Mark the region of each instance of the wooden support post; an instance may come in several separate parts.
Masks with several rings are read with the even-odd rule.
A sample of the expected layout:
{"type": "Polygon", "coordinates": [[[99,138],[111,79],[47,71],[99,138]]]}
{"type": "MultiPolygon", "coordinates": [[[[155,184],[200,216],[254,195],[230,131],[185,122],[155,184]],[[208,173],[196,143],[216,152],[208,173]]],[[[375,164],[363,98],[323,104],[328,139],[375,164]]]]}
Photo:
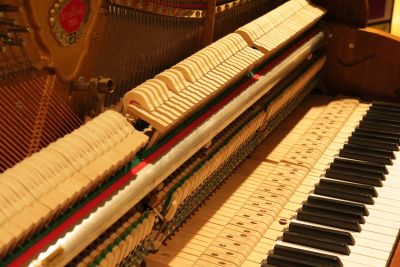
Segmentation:
{"type": "Polygon", "coordinates": [[[207,0],[206,16],[205,20],[205,24],[203,29],[202,46],[203,47],[204,47],[212,43],[214,40],[215,19],[216,15],[216,0],[207,0]]]}

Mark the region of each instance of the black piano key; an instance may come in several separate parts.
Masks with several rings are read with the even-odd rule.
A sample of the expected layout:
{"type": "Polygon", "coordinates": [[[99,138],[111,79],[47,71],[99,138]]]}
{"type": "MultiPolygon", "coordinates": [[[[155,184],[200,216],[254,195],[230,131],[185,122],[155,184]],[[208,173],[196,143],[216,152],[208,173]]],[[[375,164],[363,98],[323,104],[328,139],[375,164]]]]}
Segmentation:
{"type": "Polygon", "coordinates": [[[389,107],[377,106],[372,106],[368,109],[372,111],[376,111],[384,113],[396,114],[400,114],[400,110],[393,108],[389,107]]]}
{"type": "Polygon", "coordinates": [[[332,189],[320,186],[316,186],[314,190],[315,194],[323,195],[325,196],[337,198],[345,200],[353,201],[355,202],[367,204],[373,204],[375,203],[371,196],[369,195],[358,193],[350,192],[346,192],[332,189]]]}
{"type": "Polygon", "coordinates": [[[374,141],[372,142],[379,141],[380,143],[384,143],[389,144],[387,145],[389,148],[389,145],[395,148],[398,146],[398,138],[389,136],[380,136],[378,139],[375,135],[368,133],[359,132],[355,131],[356,132],[353,132],[351,136],[356,138],[368,140],[374,141]]]}
{"type": "Polygon", "coordinates": [[[269,253],[267,260],[267,265],[261,265],[264,266],[269,266],[290,267],[295,267],[293,266],[300,267],[318,267],[322,266],[326,267],[331,265],[323,265],[305,260],[295,258],[288,256],[283,256],[277,255],[274,253],[269,253]]]}
{"type": "Polygon", "coordinates": [[[333,162],[334,163],[331,163],[329,168],[336,171],[341,171],[346,172],[353,173],[357,175],[374,178],[377,178],[381,180],[385,180],[386,178],[384,173],[380,171],[377,171],[360,166],[357,166],[357,164],[344,163],[346,164],[333,162]]]}
{"type": "Polygon", "coordinates": [[[359,126],[360,128],[375,129],[382,131],[394,132],[396,133],[400,132],[400,128],[393,125],[384,124],[370,121],[366,120],[362,120],[359,124],[359,126]]]}
{"type": "Polygon", "coordinates": [[[400,122],[400,113],[395,113],[388,111],[383,111],[370,109],[370,110],[367,111],[366,116],[370,117],[371,118],[377,118],[377,119],[381,118],[388,119],[392,121],[395,121],[400,122]]]}
{"type": "Polygon", "coordinates": [[[355,219],[354,221],[344,220],[337,218],[331,216],[321,215],[317,213],[303,210],[299,210],[297,214],[297,219],[314,223],[329,226],[347,230],[349,230],[357,232],[361,232],[361,228],[359,223],[355,219]]]}
{"type": "Polygon", "coordinates": [[[394,151],[398,151],[398,147],[397,143],[391,143],[383,142],[377,139],[375,140],[363,138],[358,137],[350,136],[347,142],[351,144],[362,145],[366,147],[369,147],[381,149],[394,151]]]}
{"type": "Polygon", "coordinates": [[[367,113],[363,118],[363,120],[367,121],[376,122],[384,124],[393,125],[397,127],[399,127],[400,126],[400,122],[397,118],[393,118],[389,116],[379,116],[379,114],[371,113],[367,113]]]}
{"type": "Polygon", "coordinates": [[[339,210],[339,209],[335,210],[331,208],[326,208],[321,205],[315,204],[304,203],[301,208],[303,211],[307,211],[316,213],[322,216],[327,216],[343,220],[354,221],[356,221],[361,224],[365,223],[364,216],[360,213],[355,213],[344,211],[339,210]]]}
{"type": "Polygon", "coordinates": [[[351,193],[351,192],[364,194],[368,195],[372,197],[376,197],[378,196],[377,192],[373,186],[364,185],[360,184],[350,183],[334,180],[326,179],[322,178],[319,182],[319,185],[324,187],[351,193]]]}
{"type": "Polygon", "coordinates": [[[381,125],[392,125],[395,127],[400,127],[399,121],[398,120],[394,120],[390,118],[376,116],[374,113],[370,113],[370,115],[366,114],[364,116],[361,121],[365,121],[378,124],[381,125]]]}
{"type": "Polygon", "coordinates": [[[355,166],[339,166],[336,164],[331,164],[329,168],[329,170],[330,170],[347,173],[356,175],[369,178],[372,179],[378,179],[382,181],[386,179],[386,178],[383,172],[379,172],[371,171],[364,169],[358,168],[355,166]]]}
{"type": "Polygon", "coordinates": [[[374,136],[378,139],[381,137],[390,137],[395,138],[397,139],[397,143],[400,144],[400,133],[391,132],[387,131],[381,131],[377,129],[371,129],[361,128],[357,127],[354,132],[367,133],[374,136]]]}
{"type": "Polygon", "coordinates": [[[309,251],[297,248],[279,245],[275,245],[274,250],[275,255],[288,256],[295,258],[307,260],[312,262],[321,264],[322,267],[325,264],[324,266],[331,266],[342,267],[343,265],[339,257],[316,252],[309,251]]]}
{"type": "Polygon", "coordinates": [[[329,178],[357,183],[374,186],[381,187],[382,187],[382,180],[378,177],[373,177],[364,175],[360,175],[353,171],[341,168],[331,168],[326,171],[325,176],[329,178]]]}
{"type": "Polygon", "coordinates": [[[367,152],[352,151],[347,149],[343,149],[339,151],[339,156],[343,158],[348,158],[357,160],[361,160],[369,162],[382,163],[388,165],[393,165],[393,164],[392,160],[388,157],[377,156],[377,155],[367,152]]]}
{"type": "Polygon", "coordinates": [[[351,233],[348,232],[331,229],[329,229],[317,226],[311,225],[302,224],[295,222],[291,222],[289,226],[289,231],[293,232],[300,233],[311,236],[323,237],[350,245],[354,245],[355,241],[351,234],[351,233]]]}
{"type": "Polygon", "coordinates": [[[372,103],[372,107],[383,107],[392,108],[398,110],[400,110],[400,104],[390,102],[376,101],[375,101],[372,103]]]}
{"type": "Polygon", "coordinates": [[[332,164],[338,166],[349,167],[353,167],[362,170],[364,170],[372,172],[388,174],[388,171],[385,165],[385,164],[374,163],[370,162],[365,162],[356,160],[341,158],[335,158],[332,164]]]}
{"type": "Polygon", "coordinates": [[[351,218],[353,218],[357,220],[358,222],[362,224],[366,222],[365,221],[363,213],[361,211],[357,210],[346,209],[344,208],[340,205],[334,205],[336,206],[331,205],[327,205],[323,203],[315,203],[305,202],[306,205],[316,207],[323,210],[330,211],[336,214],[342,214],[351,215],[351,218]]]}
{"type": "Polygon", "coordinates": [[[368,216],[369,212],[367,208],[364,204],[357,203],[353,203],[345,201],[334,199],[325,198],[317,196],[312,195],[308,197],[306,202],[312,204],[318,204],[323,205],[327,207],[333,207],[333,208],[342,210],[346,211],[359,212],[365,216],[368,216]]]}
{"type": "Polygon", "coordinates": [[[348,245],[342,242],[332,241],[326,238],[306,235],[304,234],[285,231],[282,236],[283,241],[296,244],[305,246],[315,248],[322,250],[333,252],[345,255],[350,255],[350,250],[348,245]]]}
{"type": "Polygon", "coordinates": [[[369,153],[379,156],[389,157],[390,159],[394,159],[397,157],[393,154],[395,153],[391,150],[387,150],[370,147],[367,147],[359,145],[348,144],[344,144],[343,147],[345,149],[349,149],[349,151],[353,151],[351,150],[357,151],[369,153]]]}

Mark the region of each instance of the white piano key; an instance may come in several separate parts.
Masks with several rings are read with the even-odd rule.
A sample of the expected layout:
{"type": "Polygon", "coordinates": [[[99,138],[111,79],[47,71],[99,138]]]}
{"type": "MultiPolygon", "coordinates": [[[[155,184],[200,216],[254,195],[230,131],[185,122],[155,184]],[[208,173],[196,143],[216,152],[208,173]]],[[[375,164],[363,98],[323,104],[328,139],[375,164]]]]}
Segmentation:
{"type": "Polygon", "coordinates": [[[400,222],[400,215],[398,214],[391,213],[383,211],[377,209],[373,209],[375,214],[381,218],[388,218],[393,221],[400,222]]]}
{"type": "Polygon", "coordinates": [[[290,243],[278,240],[276,243],[278,245],[295,248],[313,252],[322,253],[327,255],[331,255],[336,256],[341,260],[344,266],[359,267],[363,266],[364,267],[368,266],[375,267],[382,267],[386,266],[386,260],[379,259],[372,256],[366,256],[353,253],[347,256],[348,255],[343,255],[318,249],[316,249],[300,245],[290,243]]]}

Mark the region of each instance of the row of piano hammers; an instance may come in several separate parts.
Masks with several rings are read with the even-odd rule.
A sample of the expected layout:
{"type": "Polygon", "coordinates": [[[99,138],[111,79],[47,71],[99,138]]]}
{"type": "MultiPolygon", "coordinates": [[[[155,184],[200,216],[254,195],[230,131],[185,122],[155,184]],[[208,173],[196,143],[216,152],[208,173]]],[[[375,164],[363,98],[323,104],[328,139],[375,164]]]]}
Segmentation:
{"type": "Polygon", "coordinates": [[[129,114],[134,118],[139,118],[147,122],[155,128],[155,132],[150,140],[149,147],[193,113],[256,66],[303,32],[311,27],[324,14],[325,10],[314,6],[305,0],[292,0],[248,24],[240,28],[236,32],[226,36],[163,72],[126,93],[123,100],[125,112],[129,114]]]}

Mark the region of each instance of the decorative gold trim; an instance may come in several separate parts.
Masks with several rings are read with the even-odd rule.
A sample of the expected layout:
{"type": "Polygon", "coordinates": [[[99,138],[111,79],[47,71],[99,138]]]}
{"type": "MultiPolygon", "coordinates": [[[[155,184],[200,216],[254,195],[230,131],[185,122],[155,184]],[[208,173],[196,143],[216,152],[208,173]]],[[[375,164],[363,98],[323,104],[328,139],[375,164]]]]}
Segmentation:
{"type": "MultiPolygon", "coordinates": [[[[199,19],[204,18],[206,14],[206,11],[201,9],[190,9],[171,7],[159,5],[155,5],[154,3],[143,0],[109,0],[110,4],[121,6],[146,12],[167,16],[188,18],[199,19]]],[[[224,12],[230,9],[235,8],[238,6],[256,0],[237,0],[224,4],[220,5],[216,7],[216,13],[224,12]]]]}
{"type": "Polygon", "coordinates": [[[56,40],[64,47],[70,46],[78,41],[82,36],[86,27],[89,18],[90,10],[90,0],[82,0],[86,5],[86,9],[84,17],[77,31],[69,33],[65,31],[60,22],[60,14],[63,9],[71,0],[57,0],[54,5],[50,12],[50,23],[51,29],[56,40]]]}

